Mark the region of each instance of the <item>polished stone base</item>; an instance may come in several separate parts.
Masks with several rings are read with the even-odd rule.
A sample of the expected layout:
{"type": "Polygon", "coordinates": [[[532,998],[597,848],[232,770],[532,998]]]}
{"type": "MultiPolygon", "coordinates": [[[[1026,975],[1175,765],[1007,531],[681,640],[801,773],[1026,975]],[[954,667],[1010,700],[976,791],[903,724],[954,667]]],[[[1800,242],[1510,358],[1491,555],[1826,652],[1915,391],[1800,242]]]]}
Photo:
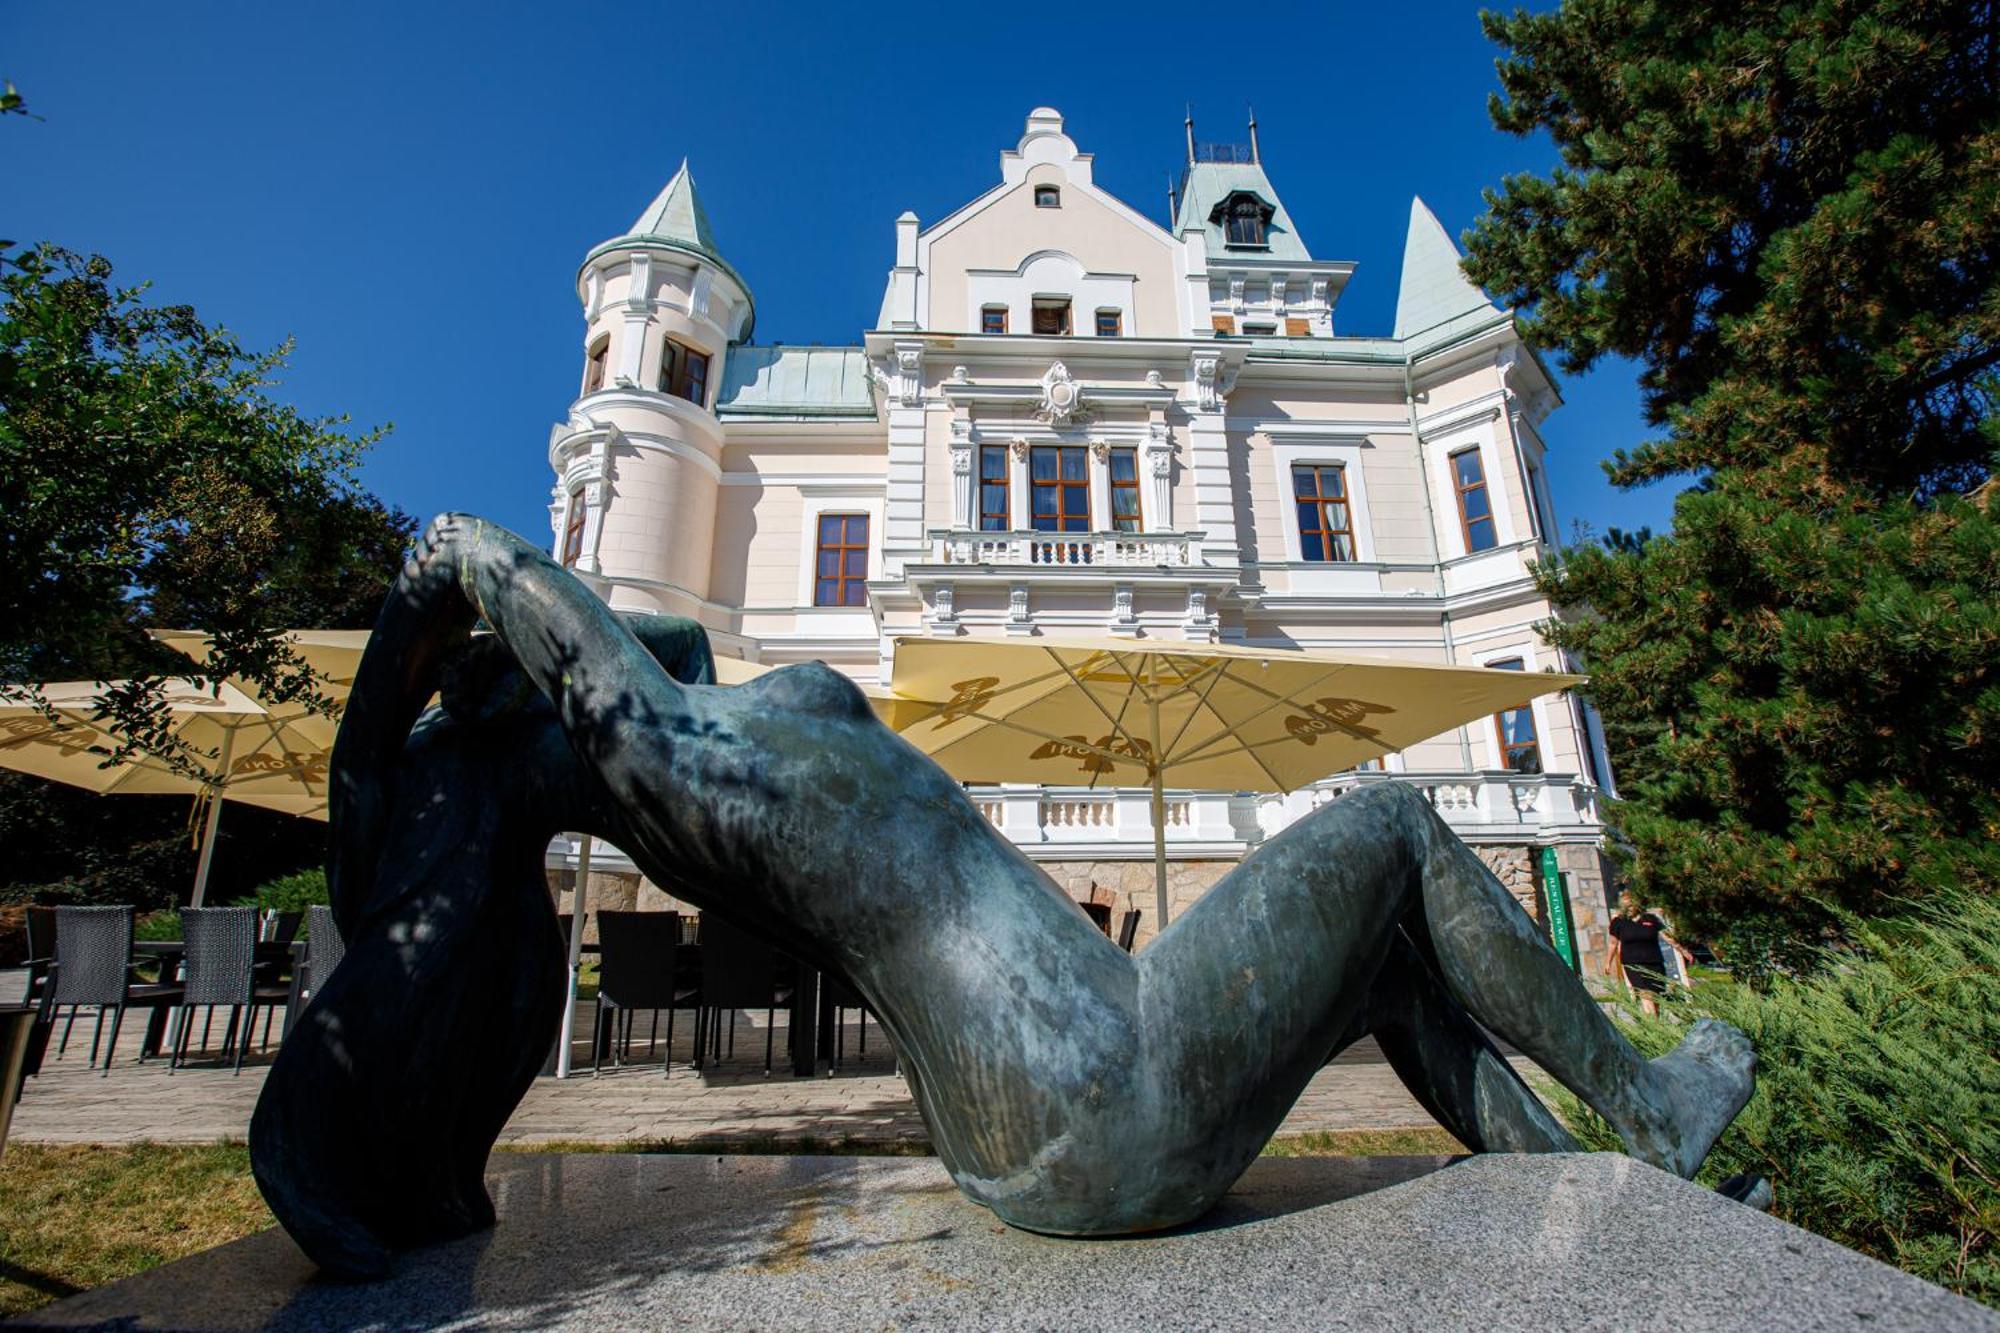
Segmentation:
{"type": "Polygon", "coordinates": [[[1062,1241],[1011,1231],[959,1194],[936,1159],[500,1154],[490,1173],[501,1222],[490,1233],[406,1257],[396,1278],[367,1286],[322,1282],[284,1235],[271,1231],[53,1305],[31,1317],[37,1326],[165,1329],[806,1327],[855,1328],[914,1325],[990,1328],[1241,1327],[1560,1329],[2000,1329],[2000,1315],[1619,1155],[1489,1156],[1476,1158],[1262,1159],[1201,1225],[1135,1240],[1062,1241]]]}

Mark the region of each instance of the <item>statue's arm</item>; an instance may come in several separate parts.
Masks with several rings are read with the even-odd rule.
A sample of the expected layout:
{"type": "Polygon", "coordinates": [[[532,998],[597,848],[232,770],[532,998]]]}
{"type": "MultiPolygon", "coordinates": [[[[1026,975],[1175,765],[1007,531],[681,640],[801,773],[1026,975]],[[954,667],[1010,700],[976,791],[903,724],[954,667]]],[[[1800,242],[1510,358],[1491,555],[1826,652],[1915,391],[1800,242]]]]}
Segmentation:
{"type": "MultiPolygon", "coordinates": [[[[397,796],[395,774],[413,724],[439,687],[446,661],[482,619],[498,633],[529,680],[556,706],[573,747],[614,747],[623,730],[600,724],[615,712],[644,715],[652,726],[668,725],[685,710],[681,687],[605,604],[536,549],[505,530],[468,515],[445,514],[432,521],[388,596],[354,681],[331,761],[329,814],[337,831],[329,860],[330,888],[343,931],[351,932],[375,897],[375,876],[397,796]]],[[[698,633],[674,652],[676,670],[693,680],[713,680],[713,664],[698,633]]]]}

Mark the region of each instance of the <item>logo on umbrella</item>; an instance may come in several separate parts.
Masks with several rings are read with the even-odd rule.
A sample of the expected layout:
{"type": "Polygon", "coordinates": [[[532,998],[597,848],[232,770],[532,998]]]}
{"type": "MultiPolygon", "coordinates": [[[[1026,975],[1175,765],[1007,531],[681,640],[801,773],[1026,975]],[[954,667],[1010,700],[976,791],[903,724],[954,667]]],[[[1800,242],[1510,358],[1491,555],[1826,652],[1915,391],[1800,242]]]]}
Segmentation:
{"type": "Polygon", "coordinates": [[[66,757],[92,750],[98,734],[89,726],[70,723],[49,723],[39,718],[21,718],[0,721],[0,749],[10,749],[32,744],[47,745],[59,749],[66,757]]]}
{"type": "Polygon", "coordinates": [[[1109,735],[1098,738],[1094,743],[1082,735],[1074,735],[1045,742],[1030,753],[1029,759],[1074,758],[1081,761],[1081,771],[1095,774],[1112,773],[1116,766],[1106,753],[1128,756],[1143,764],[1151,760],[1152,746],[1143,739],[1127,740],[1109,735]]]}
{"type": "Polygon", "coordinates": [[[934,729],[938,729],[978,713],[994,696],[994,687],[999,684],[999,678],[989,676],[970,679],[952,684],[954,696],[941,707],[934,729]]]}
{"type": "Polygon", "coordinates": [[[1369,702],[1351,699],[1324,697],[1304,706],[1303,713],[1290,715],[1285,722],[1286,729],[1295,739],[1308,746],[1314,745],[1319,736],[1337,731],[1364,740],[1380,742],[1379,730],[1360,724],[1367,715],[1394,713],[1394,708],[1369,702]]]}

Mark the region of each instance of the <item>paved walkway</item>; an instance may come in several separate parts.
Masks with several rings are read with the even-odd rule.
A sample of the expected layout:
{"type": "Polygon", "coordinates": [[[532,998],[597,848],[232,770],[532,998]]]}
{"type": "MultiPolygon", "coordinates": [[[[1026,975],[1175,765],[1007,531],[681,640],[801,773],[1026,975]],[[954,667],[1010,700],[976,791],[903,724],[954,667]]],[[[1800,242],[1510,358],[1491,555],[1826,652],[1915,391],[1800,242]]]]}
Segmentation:
{"type": "MultiPolygon", "coordinates": [[[[587,1033],[575,1048],[580,1077],[538,1079],[504,1131],[503,1144],[674,1142],[923,1143],[925,1131],[881,1030],[870,1024],[868,1055],[858,1058],[859,1028],[850,1021],[844,1033],[848,1060],[838,1075],[795,1078],[784,1064],[784,1015],[779,1016],[775,1043],[780,1068],[763,1075],[764,1017],[737,1015],[734,1053],[718,1067],[698,1072],[688,1067],[692,1046],[683,1024],[677,1025],[673,1069],[663,1077],[656,1053],[645,1050],[643,1019],[632,1058],[649,1061],[590,1076],[587,1033]]],[[[90,1018],[85,1017],[63,1060],[51,1053],[39,1077],[29,1080],[13,1121],[12,1141],[52,1143],[206,1142],[243,1139],[270,1055],[255,1053],[241,1074],[206,1063],[169,1074],[161,1059],[137,1064],[139,1023],[129,1024],[108,1077],[87,1066],[90,1018]]],[[[1413,1101],[1370,1043],[1362,1043],[1316,1076],[1283,1125],[1280,1134],[1431,1125],[1430,1117],[1413,1101]]]]}

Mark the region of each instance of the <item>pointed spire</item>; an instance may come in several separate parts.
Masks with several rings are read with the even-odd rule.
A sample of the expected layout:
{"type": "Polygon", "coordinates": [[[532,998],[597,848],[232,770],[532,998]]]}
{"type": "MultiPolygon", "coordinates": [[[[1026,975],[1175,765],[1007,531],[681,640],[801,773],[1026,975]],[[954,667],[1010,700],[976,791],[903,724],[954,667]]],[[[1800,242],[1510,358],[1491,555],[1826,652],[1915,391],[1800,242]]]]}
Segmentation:
{"type": "Polygon", "coordinates": [[[635,237],[659,237],[719,257],[719,251],[685,157],[677,172],[658,196],[629,229],[628,235],[635,237]]]}
{"type": "Polygon", "coordinates": [[[1467,278],[1460,267],[1462,256],[1451,236],[1420,198],[1413,198],[1403,260],[1394,328],[1395,338],[1408,338],[1463,314],[1497,309],[1482,291],[1467,278]]]}

